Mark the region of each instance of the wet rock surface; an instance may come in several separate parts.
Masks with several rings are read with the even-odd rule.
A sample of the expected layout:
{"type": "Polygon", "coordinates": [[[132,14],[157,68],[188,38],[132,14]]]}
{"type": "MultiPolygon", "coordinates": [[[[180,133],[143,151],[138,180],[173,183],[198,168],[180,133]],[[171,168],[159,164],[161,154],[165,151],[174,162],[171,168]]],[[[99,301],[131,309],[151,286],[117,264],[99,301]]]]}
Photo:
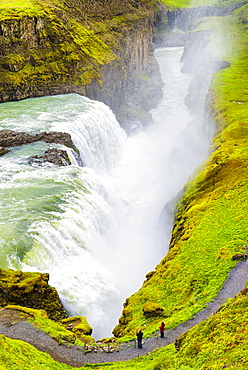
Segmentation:
{"type": "Polygon", "coordinates": [[[0,147],[0,156],[1,156],[8,153],[9,152],[11,151],[3,147],[0,147]]]}
{"type": "Polygon", "coordinates": [[[71,164],[71,162],[66,151],[61,149],[51,148],[46,151],[43,156],[34,156],[29,159],[29,163],[33,165],[34,164],[39,165],[41,166],[46,165],[47,162],[50,163],[60,166],[66,166],[71,164]]]}
{"type": "MultiPolygon", "coordinates": [[[[43,141],[47,143],[51,143],[60,144],[73,149],[76,153],[77,158],[78,156],[78,162],[82,165],[77,148],[75,147],[71,138],[70,134],[66,133],[58,132],[43,132],[33,135],[23,132],[19,132],[5,129],[0,131],[0,156],[1,156],[11,151],[10,149],[5,149],[7,148],[30,144],[39,141],[43,141]]],[[[34,164],[43,166],[50,163],[60,166],[66,166],[71,164],[67,151],[62,149],[54,148],[50,148],[41,156],[34,156],[30,157],[29,162],[32,166],[34,164]]]]}
{"type": "Polygon", "coordinates": [[[153,337],[144,340],[142,350],[136,347],[135,342],[131,342],[117,347],[112,351],[110,346],[103,350],[100,345],[95,350],[90,352],[86,351],[84,346],[70,346],[66,344],[59,345],[55,340],[41,331],[37,331],[33,326],[22,320],[13,320],[4,318],[0,314],[0,333],[10,338],[23,340],[31,344],[40,350],[48,353],[56,360],[76,367],[80,367],[87,363],[99,363],[125,361],[141,356],[145,355],[157,348],[163,347],[174,342],[180,335],[191,328],[215,313],[226,299],[234,297],[239,291],[244,289],[247,281],[247,267],[245,261],[241,260],[231,272],[218,296],[211,302],[207,306],[207,307],[198,313],[190,320],[181,324],[174,329],[165,331],[165,338],[160,338],[156,333],[153,337]]]}
{"type": "Polygon", "coordinates": [[[74,145],[71,138],[70,134],[66,133],[58,132],[54,132],[46,133],[48,132],[43,132],[33,135],[24,132],[20,132],[9,130],[3,129],[5,130],[0,130],[0,147],[13,147],[17,146],[24,145],[38,141],[43,141],[49,143],[53,143],[62,144],[66,146],[74,149],[74,145]]]}

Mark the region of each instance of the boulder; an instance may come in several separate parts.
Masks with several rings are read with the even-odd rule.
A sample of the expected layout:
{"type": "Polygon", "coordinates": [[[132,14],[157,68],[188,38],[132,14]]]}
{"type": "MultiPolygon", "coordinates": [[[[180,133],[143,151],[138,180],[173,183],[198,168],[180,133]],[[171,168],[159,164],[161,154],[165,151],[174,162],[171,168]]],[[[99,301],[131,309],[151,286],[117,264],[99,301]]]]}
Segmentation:
{"type": "Polygon", "coordinates": [[[154,317],[158,317],[163,315],[164,310],[163,307],[158,304],[151,302],[149,302],[143,305],[143,313],[146,318],[154,317]]]}
{"type": "Polygon", "coordinates": [[[35,135],[31,135],[27,133],[23,132],[18,132],[11,130],[3,129],[5,130],[0,130],[0,146],[5,147],[11,147],[23,145],[31,143],[38,141],[44,141],[48,143],[56,143],[64,145],[71,148],[75,149],[74,145],[71,138],[70,134],[66,133],[58,132],[42,132],[35,135]]]}
{"type": "MultiPolygon", "coordinates": [[[[11,151],[5,148],[12,147],[24,145],[39,141],[43,141],[47,143],[53,143],[60,144],[73,149],[75,151],[78,158],[78,162],[82,165],[82,162],[80,158],[78,149],[74,145],[72,140],[70,134],[61,132],[43,132],[33,135],[23,132],[18,132],[11,130],[4,129],[0,131],[0,156],[11,151]]],[[[46,161],[60,166],[64,166],[72,164],[66,151],[61,149],[51,148],[46,151],[42,157],[35,156],[31,157],[29,162],[38,164],[43,165],[46,161]]]]}
{"type": "Polygon", "coordinates": [[[0,146],[5,147],[13,147],[31,143],[38,140],[36,140],[33,138],[35,137],[24,132],[16,132],[11,130],[3,129],[5,130],[0,130],[0,146]]]}
{"type": "Polygon", "coordinates": [[[11,151],[3,147],[0,147],[0,156],[1,156],[9,152],[11,151]]]}
{"type": "Polygon", "coordinates": [[[43,165],[47,162],[52,163],[59,166],[66,166],[71,164],[71,162],[67,153],[65,150],[63,150],[55,148],[51,148],[46,151],[43,156],[32,156],[29,161],[30,164],[37,164],[42,166],[43,165]]]}

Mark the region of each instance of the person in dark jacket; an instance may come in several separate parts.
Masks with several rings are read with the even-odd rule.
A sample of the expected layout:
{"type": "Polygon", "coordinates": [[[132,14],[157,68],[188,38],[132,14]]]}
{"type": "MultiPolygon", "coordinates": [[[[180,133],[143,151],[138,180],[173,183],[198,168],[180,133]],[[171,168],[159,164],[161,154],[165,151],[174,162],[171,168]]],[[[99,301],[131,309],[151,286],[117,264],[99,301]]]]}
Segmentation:
{"type": "Polygon", "coordinates": [[[165,325],[164,322],[162,322],[159,328],[160,332],[160,337],[163,338],[164,336],[165,325]]]}
{"type": "Polygon", "coordinates": [[[143,334],[142,330],[140,330],[136,333],[138,344],[138,348],[141,349],[142,347],[142,342],[143,334]]]}

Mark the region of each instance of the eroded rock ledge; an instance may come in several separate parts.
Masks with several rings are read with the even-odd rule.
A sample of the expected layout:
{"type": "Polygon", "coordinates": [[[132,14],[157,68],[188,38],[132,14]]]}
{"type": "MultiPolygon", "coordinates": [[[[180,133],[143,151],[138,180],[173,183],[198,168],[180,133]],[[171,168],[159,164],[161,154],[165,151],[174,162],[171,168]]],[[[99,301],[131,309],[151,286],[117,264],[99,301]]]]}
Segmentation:
{"type": "Polygon", "coordinates": [[[75,147],[72,141],[70,134],[66,133],[58,132],[43,132],[33,135],[24,132],[20,132],[9,130],[3,129],[5,130],[0,130],[0,146],[5,147],[11,147],[18,146],[31,143],[38,141],[43,141],[47,143],[55,143],[64,145],[70,148],[75,149],[75,147]]]}
{"type": "MultiPolygon", "coordinates": [[[[47,143],[52,143],[61,144],[74,150],[78,155],[78,151],[72,141],[70,134],[66,133],[58,132],[43,132],[33,135],[23,132],[19,132],[3,129],[5,130],[0,130],[0,156],[1,156],[11,151],[5,148],[18,146],[25,145],[39,141],[43,141],[47,143]]],[[[61,149],[55,148],[50,148],[41,156],[34,156],[29,159],[31,164],[35,163],[36,164],[41,165],[45,162],[49,162],[59,166],[63,166],[72,164],[66,151],[61,149]]]]}

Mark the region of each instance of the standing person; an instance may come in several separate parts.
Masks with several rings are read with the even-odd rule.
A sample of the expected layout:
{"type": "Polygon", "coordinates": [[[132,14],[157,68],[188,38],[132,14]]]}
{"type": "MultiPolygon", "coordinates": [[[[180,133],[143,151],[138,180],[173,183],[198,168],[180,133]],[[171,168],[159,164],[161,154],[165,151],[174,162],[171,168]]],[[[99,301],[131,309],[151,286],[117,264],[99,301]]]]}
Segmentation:
{"type": "Polygon", "coordinates": [[[165,325],[164,322],[162,322],[159,328],[160,332],[160,337],[163,338],[164,336],[165,325]]]}
{"type": "Polygon", "coordinates": [[[142,342],[143,334],[142,330],[139,330],[136,335],[137,337],[138,344],[138,348],[141,349],[142,347],[142,342]]]}

